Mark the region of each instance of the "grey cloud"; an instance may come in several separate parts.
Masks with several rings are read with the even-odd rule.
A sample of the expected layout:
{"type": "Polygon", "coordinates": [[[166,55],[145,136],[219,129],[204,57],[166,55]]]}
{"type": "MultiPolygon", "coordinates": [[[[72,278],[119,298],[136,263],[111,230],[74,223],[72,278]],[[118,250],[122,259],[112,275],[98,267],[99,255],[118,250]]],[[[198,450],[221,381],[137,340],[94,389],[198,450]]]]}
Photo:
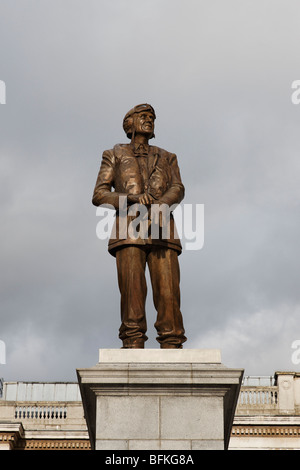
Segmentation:
{"type": "MultiPolygon", "coordinates": [[[[119,301],[114,259],[108,255],[105,242],[96,238],[97,219],[91,198],[103,150],[125,140],[122,125],[123,116],[133,105],[147,101],[155,107],[157,114],[155,144],[177,153],[186,192],[185,202],[205,205],[205,242],[202,251],[182,253],[181,259],[182,308],[189,340],[186,347],[220,347],[231,365],[245,368],[253,373],[270,374],[279,366],[284,369],[296,368],[290,361],[290,343],[296,339],[300,300],[297,285],[299,277],[298,257],[299,223],[299,108],[291,103],[291,84],[298,76],[297,58],[299,4],[292,1],[285,5],[278,1],[226,2],[191,1],[186,4],[172,0],[145,2],[136,1],[53,1],[47,4],[29,0],[3,6],[0,22],[2,76],[7,88],[7,103],[1,106],[1,175],[0,196],[1,218],[1,314],[0,337],[7,345],[7,365],[1,365],[0,374],[7,380],[74,380],[75,367],[94,365],[100,347],[118,347],[119,301]],[[272,325],[264,336],[261,330],[266,324],[272,325]]],[[[153,325],[155,316],[149,288],[149,347],[157,347],[153,325]]]]}

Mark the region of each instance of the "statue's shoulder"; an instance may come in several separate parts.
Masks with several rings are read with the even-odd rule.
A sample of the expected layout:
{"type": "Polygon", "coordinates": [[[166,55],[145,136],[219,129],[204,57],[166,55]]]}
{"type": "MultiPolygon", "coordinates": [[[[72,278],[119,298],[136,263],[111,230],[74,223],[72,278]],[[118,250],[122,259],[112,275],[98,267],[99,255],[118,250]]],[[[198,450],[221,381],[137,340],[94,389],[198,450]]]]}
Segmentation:
{"type": "Polygon", "coordinates": [[[129,147],[128,144],[116,144],[112,148],[104,150],[103,155],[105,157],[110,159],[114,159],[120,157],[124,154],[124,150],[126,153],[127,148],[129,147]]]}
{"type": "Polygon", "coordinates": [[[116,144],[111,148],[103,150],[105,151],[103,152],[114,152],[114,151],[125,147],[126,145],[127,144],[122,144],[118,143],[116,144]]]}
{"type": "Polygon", "coordinates": [[[174,156],[174,153],[168,151],[162,148],[155,146],[151,146],[154,154],[158,154],[161,157],[168,158],[172,158],[170,157],[174,156]]]}
{"type": "Polygon", "coordinates": [[[129,151],[131,147],[130,148],[130,144],[125,144],[119,143],[115,145],[114,146],[112,150],[112,151],[115,157],[120,157],[125,153],[129,151]]]}

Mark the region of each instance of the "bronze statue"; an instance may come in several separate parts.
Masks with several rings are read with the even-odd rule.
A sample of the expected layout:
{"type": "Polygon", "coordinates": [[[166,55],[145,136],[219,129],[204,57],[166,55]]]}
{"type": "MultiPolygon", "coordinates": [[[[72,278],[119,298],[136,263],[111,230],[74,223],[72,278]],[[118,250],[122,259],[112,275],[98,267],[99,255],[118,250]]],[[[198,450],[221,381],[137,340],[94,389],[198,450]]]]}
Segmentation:
{"type": "Polygon", "coordinates": [[[148,104],[137,105],[127,113],[123,121],[123,128],[127,136],[132,141],[128,144],[116,144],[113,149],[104,151],[92,201],[95,206],[103,205],[113,207],[116,211],[115,227],[109,241],[108,250],[116,259],[119,286],[121,297],[121,324],[118,337],[123,341],[123,348],[143,348],[146,340],[147,325],[145,311],[145,305],[147,290],[145,275],[146,264],[148,264],[152,287],[154,305],[158,314],[155,325],[158,334],[157,339],[161,348],[181,348],[186,339],[180,307],[180,279],[178,256],[182,250],[171,211],[169,216],[167,236],[162,233],[161,216],[159,220],[159,236],[151,236],[151,225],[154,227],[150,209],[165,207],[171,208],[180,203],[184,196],[184,187],[182,183],[176,155],[158,147],[149,145],[148,141],[154,137],[154,122],[156,118],[154,109],[148,104]],[[125,229],[135,218],[128,214],[134,207],[142,205],[147,211],[147,223],[150,231],[143,232],[144,236],[135,236],[124,229],[121,213],[124,209],[125,200],[127,214],[125,229]]]}

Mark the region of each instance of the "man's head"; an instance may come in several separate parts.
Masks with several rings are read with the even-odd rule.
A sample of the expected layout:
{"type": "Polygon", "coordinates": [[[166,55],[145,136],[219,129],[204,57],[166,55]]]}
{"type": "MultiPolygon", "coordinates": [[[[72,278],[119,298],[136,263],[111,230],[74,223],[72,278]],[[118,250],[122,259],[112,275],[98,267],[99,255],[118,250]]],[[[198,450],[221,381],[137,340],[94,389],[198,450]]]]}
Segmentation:
{"type": "Polygon", "coordinates": [[[148,134],[148,138],[150,139],[154,137],[154,122],[156,117],[155,112],[151,105],[147,104],[140,104],[131,109],[125,116],[123,122],[123,129],[130,140],[135,133],[139,133],[148,134]]]}

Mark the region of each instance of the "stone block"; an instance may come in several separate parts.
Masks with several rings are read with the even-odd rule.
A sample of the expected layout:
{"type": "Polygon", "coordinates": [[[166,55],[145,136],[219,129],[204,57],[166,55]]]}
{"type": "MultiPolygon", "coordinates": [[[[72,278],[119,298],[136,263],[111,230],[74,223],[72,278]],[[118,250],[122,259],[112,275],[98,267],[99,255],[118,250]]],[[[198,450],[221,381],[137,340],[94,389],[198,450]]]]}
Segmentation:
{"type": "Polygon", "coordinates": [[[243,373],[243,369],[229,369],[222,364],[219,350],[120,350],[100,350],[99,354],[100,362],[91,368],[77,370],[78,379],[92,448],[96,449],[119,450],[129,449],[133,450],[170,449],[182,450],[197,449],[227,449],[243,373]]]}
{"type": "Polygon", "coordinates": [[[97,426],[96,431],[97,435],[97,439],[123,439],[127,440],[131,439],[140,439],[141,435],[145,439],[158,439],[159,435],[159,398],[155,396],[97,396],[97,426]]]}
{"type": "Polygon", "coordinates": [[[199,450],[224,450],[224,441],[223,439],[215,440],[211,439],[207,440],[204,439],[200,440],[192,440],[192,444],[191,449],[196,451],[199,450]]]}
{"type": "Polygon", "coordinates": [[[223,439],[224,435],[223,408],[223,402],[222,397],[206,396],[173,396],[161,397],[161,439],[174,439],[178,440],[189,439],[223,439]]]}
{"type": "Polygon", "coordinates": [[[104,439],[97,439],[95,445],[95,449],[98,450],[128,450],[128,441],[124,440],[104,439]]]}

